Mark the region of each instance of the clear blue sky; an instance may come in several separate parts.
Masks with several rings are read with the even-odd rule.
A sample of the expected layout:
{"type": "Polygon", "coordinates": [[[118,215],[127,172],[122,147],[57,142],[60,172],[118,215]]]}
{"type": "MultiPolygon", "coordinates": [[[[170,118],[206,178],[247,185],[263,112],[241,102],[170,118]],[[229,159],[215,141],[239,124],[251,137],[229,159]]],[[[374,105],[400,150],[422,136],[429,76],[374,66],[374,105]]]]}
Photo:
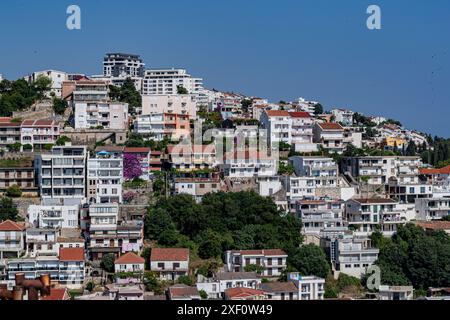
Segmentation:
{"type": "Polygon", "coordinates": [[[100,74],[103,54],[112,50],[141,54],[148,67],[186,67],[192,75],[204,77],[206,87],[236,91],[251,95],[267,97],[273,101],[291,100],[301,96],[322,102],[325,107],[345,107],[368,114],[381,115],[399,119],[408,127],[450,138],[450,0],[370,0],[173,0],[169,1],[143,0],[118,1],[114,0],[17,0],[0,2],[0,71],[10,80],[37,70],[50,68],[89,74],[100,74]],[[82,31],[70,31],[66,29],[66,7],[71,4],[80,5],[82,12],[82,31]],[[369,31],[366,27],[366,9],[369,4],[378,4],[382,10],[382,31],[369,31]]]}

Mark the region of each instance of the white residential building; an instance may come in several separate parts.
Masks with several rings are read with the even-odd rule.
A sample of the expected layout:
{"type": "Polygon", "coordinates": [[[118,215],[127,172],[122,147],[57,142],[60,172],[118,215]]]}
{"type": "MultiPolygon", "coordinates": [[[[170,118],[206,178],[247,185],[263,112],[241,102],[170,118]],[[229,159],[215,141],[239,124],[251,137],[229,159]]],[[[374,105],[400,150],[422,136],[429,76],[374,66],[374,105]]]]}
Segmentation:
{"type": "Polygon", "coordinates": [[[90,203],[122,203],[123,167],[123,154],[122,150],[114,152],[111,148],[103,148],[101,147],[97,149],[93,158],[89,158],[88,163],[88,197],[90,203]]]}
{"type": "Polygon", "coordinates": [[[343,109],[332,109],[331,112],[333,115],[335,119],[335,122],[340,123],[345,126],[351,126],[353,123],[353,118],[354,112],[349,110],[343,109]]]}
{"type": "Polygon", "coordinates": [[[222,171],[226,177],[235,178],[244,178],[261,177],[274,176],[278,174],[278,162],[275,157],[267,155],[267,153],[257,151],[248,150],[244,151],[239,151],[229,152],[224,155],[223,164],[219,165],[222,171]]]}
{"type": "Polygon", "coordinates": [[[202,290],[207,293],[209,299],[224,299],[226,289],[239,287],[257,289],[261,283],[261,278],[254,272],[219,272],[215,277],[208,279],[204,278],[203,276],[199,276],[197,283],[197,288],[200,292],[202,290]]]}
{"type": "Polygon", "coordinates": [[[323,300],[325,291],[325,279],[319,277],[313,276],[301,276],[299,273],[296,272],[292,273],[288,273],[288,281],[293,281],[298,289],[298,300],[323,300]]]}
{"type": "Polygon", "coordinates": [[[315,123],[313,130],[314,134],[313,142],[321,144],[323,148],[330,152],[335,153],[342,154],[345,148],[344,143],[344,130],[342,126],[337,123],[333,123],[326,122],[322,123],[315,123]]]}
{"type": "Polygon", "coordinates": [[[397,230],[398,225],[405,224],[407,220],[402,211],[397,208],[398,202],[391,199],[371,198],[366,199],[351,199],[346,202],[345,209],[346,219],[349,225],[354,227],[356,229],[355,234],[365,236],[369,236],[378,229],[386,236],[392,236],[397,230]]]}
{"type": "Polygon", "coordinates": [[[20,132],[21,140],[20,142],[23,146],[28,144],[40,150],[44,149],[45,145],[54,145],[58,139],[60,135],[60,123],[54,120],[24,120],[21,125],[20,132]]]}
{"type": "Polygon", "coordinates": [[[149,95],[173,95],[178,93],[178,86],[182,86],[187,90],[189,94],[198,94],[203,88],[203,79],[191,77],[185,69],[178,69],[172,68],[170,69],[150,69],[145,71],[143,83],[143,89],[142,91],[144,96],[149,95]]]}
{"type": "Polygon", "coordinates": [[[161,114],[168,113],[173,114],[188,115],[190,118],[195,119],[197,118],[197,109],[195,101],[192,95],[180,95],[176,94],[168,95],[163,95],[160,94],[156,95],[142,95],[142,115],[157,114],[161,114]]]}
{"type": "Polygon", "coordinates": [[[150,267],[151,271],[157,273],[160,279],[165,280],[171,281],[175,281],[181,276],[188,275],[189,271],[189,249],[179,248],[153,248],[151,252],[150,263],[150,267]]]}
{"type": "Polygon", "coordinates": [[[264,271],[262,272],[262,276],[271,277],[275,277],[280,276],[282,272],[287,266],[287,254],[283,250],[277,249],[268,249],[264,250],[238,250],[226,251],[225,260],[226,270],[229,272],[244,272],[246,266],[252,265],[256,265],[264,267],[264,271]]]}
{"type": "Polygon", "coordinates": [[[434,220],[441,220],[445,217],[450,216],[450,198],[429,198],[423,199],[416,199],[415,201],[416,219],[419,220],[429,221],[434,220]]]}
{"type": "Polygon", "coordinates": [[[25,248],[25,227],[15,222],[7,220],[0,223],[0,262],[5,258],[10,256],[19,257],[25,248]]]}
{"type": "Polygon", "coordinates": [[[301,111],[307,112],[312,116],[313,116],[315,112],[315,108],[318,103],[318,102],[313,101],[309,101],[301,97],[299,97],[296,103],[301,111]]]}
{"type": "Polygon", "coordinates": [[[79,228],[79,219],[80,205],[45,206],[47,205],[30,205],[28,208],[28,221],[36,228],[45,228],[49,229],[64,228],[79,228]]]}
{"type": "Polygon", "coordinates": [[[350,236],[342,236],[331,240],[331,254],[330,254],[335,278],[338,278],[340,272],[359,278],[366,274],[367,268],[374,264],[377,259],[378,259],[379,249],[371,248],[367,245],[367,239],[350,236]]]}
{"type": "Polygon", "coordinates": [[[128,103],[112,102],[74,102],[74,117],[75,129],[95,129],[100,128],[104,129],[125,130],[128,128],[128,103]]]}
{"type": "Polygon", "coordinates": [[[87,152],[86,146],[72,146],[69,142],[64,146],[54,146],[50,154],[42,154],[36,157],[36,165],[38,172],[38,180],[40,188],[40,193],[43,200],[48,199],[73,199],[84,203],[86,196],[86,174],[87,152]]]}
{"type": "Polygon", "coordinates": [[[68,74],[64,72],[53,70],[44,70],[46,71],[41,71],[35,72],[25,77],[25,80],[31,83],[35,82],[39,77],[43,76],[49,78],[51,81],[51,88],[50,92],[47,93],[49,97],[51,92],[52,93],[57,97],[61,97],[62,95],[62,83],[67,80],[68,80],[68,74]]]}
{"type": "Polygon", "coordinates": [[[145,259],[139,256],[132,252],[129,252],[125,254],[116,259],[114,263],[115,267],[115,273],[126,272],[139,273],[143,273],[145,269],[145,259]]]}
{"type": "Polygon", "coordinates": [[[414,288],[411,286],[394,286],[380,285],[379,288],[379,300],[389,300],[393,301],[404,300],[413,300],[414,298],[414,288]]]}

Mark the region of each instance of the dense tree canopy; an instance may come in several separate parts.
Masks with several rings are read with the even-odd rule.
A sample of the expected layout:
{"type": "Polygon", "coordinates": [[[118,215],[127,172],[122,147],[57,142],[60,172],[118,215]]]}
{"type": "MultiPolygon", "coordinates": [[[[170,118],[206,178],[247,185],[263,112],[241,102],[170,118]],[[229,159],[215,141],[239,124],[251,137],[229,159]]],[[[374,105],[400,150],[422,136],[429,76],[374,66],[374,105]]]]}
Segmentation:
{"type": "Polygon", "coordinates": [[[381,268],[381,283],[388,285],[406,285],[411,284],[418,289],[426,289],[429,287],[446,287],[450,286],[450,237],[445,233],[441,231],[437,232],[426,233],[423,229],[412,224],[404,226],[400,226],[396,235],[391,239],[385,239],[381,241],[379,235],[372,236],[374,242],[380,249],[379,260],[375,263],[381,268]]]}
{"type": "Polygon", "coordinates": [[[153,206],[149,210],[146,220],[146,238],[157,241],[160,246],[173,246],[188,242],[193,243],[198,247],[198,254],[202,259],[215,258],[222,255],[225,250],[234,249],[257,249],[280,248],[292,253],[300,245],[302,240],[300,232],[301,224],[297,219],[289,215],[283,216],[271,199],[262,197],[253,192],[225,193],[207,194],[199,205],[190,195],[179,195],[166,199],[161,199],[153,206]]]}
{"type": "Polygon", "coordinates": [[[0,200],[0,221],[10,220],[15,221],[19,221],[23,220],[19,215],[19,214],[18,210],[16,206],[13,202],[11,198],[7,197],[1,197],[0,200]]]}
{"type": "Polygon", "coordinates": [[[310,276],[312,275],[321,277],[326,278],[331,271],[331,267],[329,262],[323,249],[313,244],[309,244],[296,249],[289,257],[289,264],[298,271],[301,275],[306,276],[310,276]]]}
{"type": "Polygon", "coordinates": [[[109,94],[111,99],[129,104],[129,113],[134,113],[136,108],[142,107],[142,98],[140,94],[136,89],[134,82],[131,78],[127,78],[122,85],[123,86],[118,87],[114,86],[110,86],[110,92],[109,94]]]}

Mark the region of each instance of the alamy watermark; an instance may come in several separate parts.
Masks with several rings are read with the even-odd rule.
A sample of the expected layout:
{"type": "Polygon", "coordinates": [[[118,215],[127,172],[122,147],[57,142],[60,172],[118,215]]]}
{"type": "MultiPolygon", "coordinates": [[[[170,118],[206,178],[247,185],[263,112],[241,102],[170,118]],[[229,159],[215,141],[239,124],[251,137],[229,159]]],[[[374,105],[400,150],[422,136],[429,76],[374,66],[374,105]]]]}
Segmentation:
{"type": "Polygon", "coordinates": [[[66,21],[66,25],[67,29],[72,30],[80,30],[81,28],[81,8],[77,5],[71,5],[67,8],[66,13],[69,15],[66,21]]]}
{"type": "Polygon", "coordinates": [[[381,8],[377,5],[370,5],[367,9],[366,13],[370,15],[367,19],[366,24],[368,29],[371,30],[379,30],[382,28],[381,19],[381,8]]]}

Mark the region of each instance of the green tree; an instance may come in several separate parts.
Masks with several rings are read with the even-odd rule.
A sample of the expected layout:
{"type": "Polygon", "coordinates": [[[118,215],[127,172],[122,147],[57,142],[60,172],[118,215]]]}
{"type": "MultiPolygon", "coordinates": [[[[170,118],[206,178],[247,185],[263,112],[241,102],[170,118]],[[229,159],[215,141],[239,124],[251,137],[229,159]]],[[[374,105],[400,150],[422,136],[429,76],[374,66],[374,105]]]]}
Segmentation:
{"type": "Polygon", "coordinates": [[[204,300],[208,299],[208,294],[205,292],[207,291],[201,290],[199,292],[200,297],[204,300]]]}
{"type": "Polygon", "coordinates": [[[52,80],[49,78],[43,75],[39,75],[32,85],[35,91],[38,98],[39,99],[40,99],[44,98],[46,93],[50,91],[52,84],[52,80]]]}
{"type": "Polygon", "coordinates": [[[20,221],[24,220],[19,216],[19,213],[17,207],[14,203],[12,199],[8,197],[1,197],[0,200],[0,221],[10,220],[15,221],[20,221]]]}
{"type": "Polygon", "coordinates": [[[17,185],[12,185],[7,189],[6,194],[7,197],[16,198],[20,198],[22,196],[22,192],[21,188],[17,185]]]}
{"type": "Polygon", "coordinates": [[[127,78],[119,89],[113,86],[110,86],[110,98],[116,101],[125,102],[123,103],[128,103],[129,109],[129,113],[135,113],[136,108],[140,108],[142,105],[142,98],[140,94],[136,89],[134,82],[131,78],[127,78]]]}
{"type": "Polygon", "coordinates": [[[310,276],[312,275],[324,278],[331,272],[331,267],[322,248],[312,244],[309,244],[296,249],[294,253],[290,255],[288,259],[288,263],[298,270],[299,273],[304,276],[310,276]]]}
{"type": "Polygon", "coordinates": [[[246,265],[244,268],[245,272],[255,272],[260,275],[264,272],[264,267],[262,265],[250,264],[251,265],[246,265]]]}
{"type": "Polygon", "coordinates": [[[177,94],[183,95],[188,94],[189,94],[188,90],[186,88],[181,85],[177,85],[177,94]]]}
{"type": "Polygon", "coordinates": [[[324,110],[323,106],[319,103],[320,104],[316,104],[314,107],[314,114],[317,115],[323,114],[324,110]]]}
{"type": "Polygon", "coordinates": [[[53,100],[53,109],[55,113],[55,114],[62,115],[63,115],[65,111],[68,107],[67,101],[64,100],[56,97],[54,97],[53,100]]]}
{"type": "Polygon", "coordinates": [[[106,271],[110,273],[113,273],[114,271],[114,267],[115,255],[113,254],[107,254],[103,256],[101,260],[101,267],[106,271]]]}
{"type": "Polygon", "coordinates": [[[62,136],[57,139],[56,144],[58,146],[64,146],[67,142],[71,142],[71,139],[69,137],[65,136],[62,136]]]}
{"type": "Polygon", "coordinates": [[[183,284],[188,286],[192,286],[195,285],[195,281],[192,277],[185,275],[183,275],[179,277],[177,281],[179,284],[183,284]]]}
{"type": "Polygon", "coordinates": [[[22,148],[22,144],[19,142],[15,142],[17,143],[11,144],[7,146],[10,152],[16,152],[14,153],[20,152],[21,148],[22,148]]]}

